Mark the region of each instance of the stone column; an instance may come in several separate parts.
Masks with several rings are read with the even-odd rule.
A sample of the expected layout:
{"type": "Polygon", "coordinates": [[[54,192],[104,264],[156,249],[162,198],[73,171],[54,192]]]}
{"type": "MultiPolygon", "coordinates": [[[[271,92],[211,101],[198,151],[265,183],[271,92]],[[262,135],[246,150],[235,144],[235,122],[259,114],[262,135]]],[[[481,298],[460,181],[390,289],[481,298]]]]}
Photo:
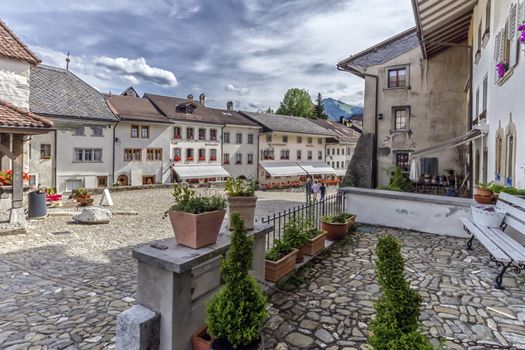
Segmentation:
{"type": "MultiPolygon", "coordinates": [[[[0,161],[0,167],[2,171],[11,169],[11,159],[5,153],[1,152],[0,151],[1,156],[0,161]]],[[[11,134],[7,134],[3,133],[1,134],[0,135],[0,141],[1,145],[2,145],[9,150],[11,150],[11,134]]]]}
{"type": "Polygon", "coordinates": [[[23,165],[24,143],[24,135],[14,134],[12,142],[12,153],[14,154],[14,158],[12,164],[13,175],[12,186],[13,191],[12,194],[12,208],[11,212],[10,223],[16,223],[25,225],[25,216],[23,206],[23,165]]]}

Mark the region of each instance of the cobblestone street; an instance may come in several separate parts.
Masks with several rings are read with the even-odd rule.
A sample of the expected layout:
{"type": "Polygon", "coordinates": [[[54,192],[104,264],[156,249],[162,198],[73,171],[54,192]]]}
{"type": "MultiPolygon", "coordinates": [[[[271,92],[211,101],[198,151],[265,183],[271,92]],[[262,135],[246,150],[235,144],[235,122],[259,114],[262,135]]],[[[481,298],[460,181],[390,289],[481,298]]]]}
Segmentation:
{"type": "Polygon", "coordinates": [[[294,278],[296,287],[290,282],[272,296],[271,318],[266,322],[265,333],[268,349],[321,349],[340,350],[361,349],[368,335],[368,324],[374,312],[373,306],[379,295],[379,288],[375,280],[373,251],[379,234],[389,233],[398,236],[401,240],[406,259],[407,275],[423,296],[423,311],[421,315],[423,331],[431,337],[437,346],[439,339],[445,338],[449,349],[525,349],[525,287],[523,277],[509,272],[503,282],[507,289],[501,292],[491,287],[496,270],[486,251],[476,243],[472,255],[464,249],[465,240],[439,236],[384,229],[373,229],[368,233],[355,233],[345,241],[337,244],[330,254],[320,258],[294,278]]]}

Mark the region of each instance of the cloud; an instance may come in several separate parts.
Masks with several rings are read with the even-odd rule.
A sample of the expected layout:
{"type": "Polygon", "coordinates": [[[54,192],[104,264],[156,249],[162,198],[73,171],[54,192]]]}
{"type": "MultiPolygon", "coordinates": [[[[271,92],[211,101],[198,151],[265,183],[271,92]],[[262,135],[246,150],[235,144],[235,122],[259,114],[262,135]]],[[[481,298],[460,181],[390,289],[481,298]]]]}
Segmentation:
{"type": "Polygon", "coordinates": [[[96,57],[93,62],[97,65],[121,74],[127,80],[133,79],[137,83],[139,82],[139,78],[148,81],[155,83],[162,86],[168,86],[172,87],[177,86],[178,82],[174,74],[170,71],[159,68],[149,66],[143,57],[136,59],[122,58],[124,57],[114,58],[107,57],[101,56],[103,57],[96,57]]]}
{"type": "Polygon", "coordinates": [[[225,85],[225,91],[230,92],[234,92],[236,93],[240,96],[246,96],[250,94],[250,89],[249,89],[245,87],[235,87],[233,84],[229,83],[225,85]]]}

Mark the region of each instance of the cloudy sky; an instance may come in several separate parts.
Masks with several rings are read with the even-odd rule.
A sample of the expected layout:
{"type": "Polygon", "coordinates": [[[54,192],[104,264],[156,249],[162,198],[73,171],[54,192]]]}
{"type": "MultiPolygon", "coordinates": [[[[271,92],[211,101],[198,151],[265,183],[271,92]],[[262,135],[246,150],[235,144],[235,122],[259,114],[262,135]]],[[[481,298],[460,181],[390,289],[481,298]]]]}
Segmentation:
{"type": "Polygon", "coordinates": [[[306,88],[312,96],[320,92],[326,97],[332,97],[353,104],[362,104],[363,84],[361,80],[336,69],[337,62],[414,25],[410,0],[147,0],[96,0],[82,1],[60,0],[2,0],[2,18],[39,56],[45,64],[64,67],[67,50],[71,52],[71,70],[101,91],[119,93],[132,84],[140,93],[149,92],[183,97],[192,92],[195,97],[204,91],[209,105],[224,107],[227,100],[233,100],[237,109],[255,110],[278,106],[285,91],[292,87],[306,88]]]}

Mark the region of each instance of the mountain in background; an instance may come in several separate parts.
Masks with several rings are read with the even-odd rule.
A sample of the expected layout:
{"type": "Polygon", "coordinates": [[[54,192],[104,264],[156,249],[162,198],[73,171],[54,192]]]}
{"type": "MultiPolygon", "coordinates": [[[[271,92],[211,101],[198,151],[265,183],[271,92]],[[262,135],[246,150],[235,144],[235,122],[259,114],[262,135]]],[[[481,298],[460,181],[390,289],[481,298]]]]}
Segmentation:
{"type": "Polygon", "coordinates": [[[332,98],[326,98],[322,100],[324,108],[325,113],[328,115],[331,120],[335,121],[339,121],[341,116],[343,116],[348,119],[358,114],[363,114],[363,107],[353,106],[332,98]]]}

